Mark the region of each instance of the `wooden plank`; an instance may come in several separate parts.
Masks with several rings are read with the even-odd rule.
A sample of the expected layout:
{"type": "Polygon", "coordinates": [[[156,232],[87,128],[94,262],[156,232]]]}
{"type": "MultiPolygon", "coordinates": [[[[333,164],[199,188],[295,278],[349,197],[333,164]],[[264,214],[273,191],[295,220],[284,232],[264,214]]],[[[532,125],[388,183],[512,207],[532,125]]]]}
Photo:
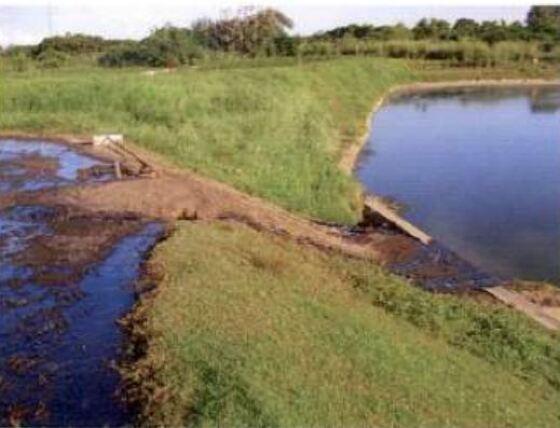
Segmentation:
{"type": "Polygon", "coordinates": [[[114,164],[114,169],[116,178],[120,180],[121,178],[122,180],[122,174],[121,165],[119,161],[115,161],[114,164]]]}
{"type": "Polygon", "coordinates": [[[373,196],[367,196],[364,203],[372,210],[376,212],[409,235],[417,239],[426,245],[430,244],[433,240],[433,238],[416,226],[406,220],[393,210],[386,205],[380,198],[373,196]]]}
{"type": "Polygon", "coordinates": [[[497,299],[523,313],[550,330],[560,330],[560,319],[555,317],[551,314],[545,312],[544,308],[539,305],[533,303],[521,294],[500,286],[484,288],[484,290],[492,295],[497,299]]]}

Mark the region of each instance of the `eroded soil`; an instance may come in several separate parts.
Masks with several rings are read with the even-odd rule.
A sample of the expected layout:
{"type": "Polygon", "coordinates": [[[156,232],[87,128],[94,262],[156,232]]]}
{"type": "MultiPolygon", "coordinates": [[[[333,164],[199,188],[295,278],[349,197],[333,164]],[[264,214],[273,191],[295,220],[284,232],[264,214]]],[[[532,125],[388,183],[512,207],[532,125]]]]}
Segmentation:
{"type": "Polygon", "coordinates": [[[155,173],[149,178],[130,180],[111,181],[101,186],[87,186],[64,188],[44,195],[39,199],[45,204],[60,203],[85,207],[91,210],[131,212],[146,216],[170,220],[183,219],[195,219],[208,220],[232,218],[271,232],[283,234],[306,244],[359,257],[365,257],[384,264],[394,271],[431,290],[448,291],[471,289],[487,286],[501,280],[482,273],[439,244],[431,246],[425,246],[382,219],[372,220],[371,218],[356,227],[351,228],[319,223],[287,212],[276,206],[238,191],[226,185],[174,167],[150,153],[134,149],[153,166],[155,173]]]}

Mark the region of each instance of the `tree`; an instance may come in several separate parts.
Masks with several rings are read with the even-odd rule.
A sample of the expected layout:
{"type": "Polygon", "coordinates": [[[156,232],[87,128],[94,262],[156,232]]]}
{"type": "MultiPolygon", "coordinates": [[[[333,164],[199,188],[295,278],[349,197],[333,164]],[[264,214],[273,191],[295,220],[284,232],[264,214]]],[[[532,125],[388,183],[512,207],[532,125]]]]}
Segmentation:
{"type": "Polygon", "coordinates": [[[264,52],[274,49],[275,40],[287,36],[287,30],[293,27],[292,20],[278,10],[271,8],[260,9],[250,8],[244,8],[239,10],[235,16],[216,20],[205,19],[197,21],[192,25],[193,33],[208,47],[214,49],[240,53],[254,56],[260,52],[264,52]]]}
{"type": "Polygon", "coordinates": [[[479,38],[484,41],[492,45],[499,42],[504,41],[508,39],[508,25],[503,21],[499,22],[495,21],[484,21],[480,24],[479,31],[479,38]]]}
{"type": "Polygon", "coordinates": [[[201,48],[193,36],[190,30],[171,26],[168,25],[153,31],[150,36],[141,42],[148,56],[148,62],[153,66],[162,66],[173,67],[184,64],[192,64],[196,58],[200,57],[202,53],[201,48]]]}
{"type": "Polygon", "coordinates": [[[546,38],[560,39],[560,6],[532,6],[527,15],[526,22],[529,29],[533,34],[539,37],[546,38]]]}
{"type": "Polygon", "coordinates": [[[457,40],[468,38],[476,38],[478,34],[479,24],[475,20],[467,18],[459,18],[455,23],[452,29],[453,38],[457,40]]]}
{"type": "Polygon", "coordinates": [[[104,66],[119,67],[133,65],[144,65],[156,67],[174,67],[185,64],[192,64],[198,58],[202,57],[203,53],[203,49],[193,35],[190,29],[168,26],[156,29],[146,38],[139,42],[131,41],[125,42],[111,49],[99,58],[99,63],[104,66]]]}
{"type": "Polygon", "coordinates": [[[450,25],[446,20],[432,18],[430,19],[422,18],[416,25],[413,29],[414,38],[418,40],[421,39],[444,40],[450,37],[450,25]]]}

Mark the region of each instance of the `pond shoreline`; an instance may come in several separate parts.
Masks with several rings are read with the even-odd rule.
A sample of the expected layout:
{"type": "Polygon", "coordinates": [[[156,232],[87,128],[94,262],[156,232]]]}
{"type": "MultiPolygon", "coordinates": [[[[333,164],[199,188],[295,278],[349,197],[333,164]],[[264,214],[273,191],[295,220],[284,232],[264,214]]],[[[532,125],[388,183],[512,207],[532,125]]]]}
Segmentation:
{"type": "Polygon", "coordinates": [[[375,115],[383,105],[391,96],[408,93],[416,91],[425,91],[450,88],[491,87],[520,87],[545,86],[560,87],[560,79],[482,79],[476,80],[437,81],[433,82],[428,81],[403,84],[400,84],[391,88],[376,101],[366,119],[365,130],[361,137],[357,141],[359,142],[351,145],[343,151],[339,164],[340,169],[351,176],[356,167],[361,153],[366,144],[372,132],[371,124],[375,115]]]}
{"type": "MultiPolygon", "coordinates": [[[[421,82],[399,85],[390,89],[376,101],[366,120],[366,129],[359,143],[351,146],[343,153],[339,166],[345,173],[353,175],[363,151],[371,136],[375,131],[372,126],[374,116],[388,99],[394,96],[426,91],[463,88],[493,88],[500,87],[504,88],[527,87],[560,87],[560,80],[530,79],[507,79],[499,80],[485,79],[483,80],[467,80],[432,82],[421,82]]],[[[531,302],[531,297],[524,296],[513,290],[508,283],[502,284],[498,283],[489,287],[481,287],[481,289],[508,306],[512,306],[524,313],[547,328],[554,330],[560,329],[560,318],[557,312],[548,310],[547,306],[531,302]]],[[[361,182],[362,199],[366,208],[376,213],[405,233],[426,245],[426,240],[431,241],[432,237],[416,225],[406,219],[383,199],[365,189],[361,182]]]]}
{"type": "MultiPolygon", "coordinates": [[[[183,219],[190,220],[208,220],[235,219],[258,228],[292,236],[299,241],[328,250],[340,251],[353,256],[369,258],[389,267],[396,266],[402,270],[401,261],[417,253],[424,264],[420,270],[427,268],[430,274],[417,277],[405,267],[401,274],[425,285],[431,290],[430,283],[438,284],[438,276],[444,273],[441,269],[449,262],[446,257],[440,258],[438,246],[424,245],[416,232],[420,230],[422,236],[426,235],[418,228],[405,220],[400,222],[382,215],[370,225],[350,229],[332,224],[323,223],[287,212],[276,206],[260,199],[242,193],[225,184],[170,165],[157,156],[138,148],[135,144],[127,143],[128,149],[148,160],[153,173],[144,178],[117,180],[101,185],[82,186],[71,189],[61,189],[54,193],[48,193],[40,197],[41,202],[48,205],[62,203],[82,207],[89,210],[134,212],[148,217],[172,221],[183,219]],[[401,224],[411,224],[412,228],[403,228],[401,224]],[[162,198],[162,191],[167,188],[166,197],[162,198]],[[247,209],[254,210],[249,216],[247,209]],[[390,230],[397,230],[396,234],[390,230]]],[[[105,149],[88,144],[88,139],[51,134],[49,139],[64,143],[72,148],[77,146],[91,154],[105,149]]],[[[463,273],[474,272],[470,267],[463,269],[460,264],[454,264],[456,270],[446,273],[453,282],[464,281],[463,273]]],[[[377,104],[372,114],[376,111],[389,94],[393,94],[398,89],[417,86],[412,84],[398,86],[388,92],[377,104]]],[[[11,132],[9,135],[30,139],[45,138],[41,136],[11,132]]],[[[9,204],[9,198],[0,198],[0,206],[9,204]]],[[[451,251],[443,250],[454,260],[460,261],[451,251]]],[[[463,292],[460,285],[456,292],[463,292]]],[[[422,83],[423,87],[434,86],[422,83]]],[[[396,219],[402,218],[395,212],[396,219]]]]}

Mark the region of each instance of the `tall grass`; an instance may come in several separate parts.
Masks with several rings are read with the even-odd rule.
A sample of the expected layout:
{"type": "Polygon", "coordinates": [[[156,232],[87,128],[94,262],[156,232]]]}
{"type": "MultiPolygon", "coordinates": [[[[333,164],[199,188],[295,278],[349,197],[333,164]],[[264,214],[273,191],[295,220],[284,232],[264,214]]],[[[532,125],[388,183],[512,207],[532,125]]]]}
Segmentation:
{"type": "MultiPolygon", "coordinates": [[[[350,223],[358,217],[357,184],[336,168],[342,152],[347,146],[355,144],[365,130],[365,119],[375,101],[392,86],[416,80],[525,76],[542,75],[542,68],[514,63],[503,68],[480,67],[450,67],[440,61],[411,61],[350,57],[313,61],[290,58],[260,58],[251,60],[225,55],[192,68],[179,69],[174,73],[147,76],[138,68],[109,70],[88,66],[88,61],[58,70],[44,70],[32,66],[17,73],[6,63],[0,78],[0,129],[26,131],[36,133],[74,133],[87,135],[106,132],[123,132],[129,140],[163,155],[180,167],[186,167],[231,184],[244,191],[266,198],[291,210],[324,220],[350,223]]],[[[484,64],[485,56],[469,45],[474,50],[464,53],[472,64],[484,64]]],[[[392,42],[382,46],[394,56],[408,56],[401,46],[392,42]]],[[[509,57],[507,45],[503,45],[503,57],[509,57]]]]}
{"type": "Polygon", "coordinates": [[[152,263],[167,270],[154,300],[144,302],[139,312],[147,314],[148,356],[127,371],[127,378],[142,381],[142,402],[147,425],[254,426],[482,426],[537,427],[556,426],[560,417],[559,353],[556,339],[507,309],[479,306],[454,297],[436,296],[417,290],[366,262],[346,260],[230,224],[185,223],[156,252],[152,263]]]}
{"type": "Polygon", "coordinates": [[[201,69],[183,69],[171,74],[151,76],[142,75],[140,69],[110,70],[81,68],[51,71],[33,70],[23,73],[6,73],[2,80],[0,128],[43,133],[68,133],[89,134],[107,132],[123,132],[128,139],[165,156],[179,166],[188,167],[280,204],[292,210],[326,220],[349,222],[355,220],[358,212],[356,183],[337,169],[338,156],[343,145],[353,142],[363,127],[363,121],[374,100],[392,85],[413,79],[413,75],[402,62],[355,59],[288,66],[215,70],[201,69]]]}
{"type": "Polygon", "coordinates": [[[394,58],[402,58],[422,60],[434,60],[445,61],[449,64],[459,66],[499,67],[513,63],[531,63],[540,59],[554,60],[556,55],[547,55],[540,50],[538,44],[533,42],[520,42],[510,41],[500,42],[493,45],[480,41],[471,41],[467,40],[459,41],[391,40],[387,41],[369,40],[361,40],[353,38],[343,38],[336,41],[321,40],[309,41],[300,46],[300,55],[304,57],[312,57],[348,55],[361,55],[394,58]]]}

